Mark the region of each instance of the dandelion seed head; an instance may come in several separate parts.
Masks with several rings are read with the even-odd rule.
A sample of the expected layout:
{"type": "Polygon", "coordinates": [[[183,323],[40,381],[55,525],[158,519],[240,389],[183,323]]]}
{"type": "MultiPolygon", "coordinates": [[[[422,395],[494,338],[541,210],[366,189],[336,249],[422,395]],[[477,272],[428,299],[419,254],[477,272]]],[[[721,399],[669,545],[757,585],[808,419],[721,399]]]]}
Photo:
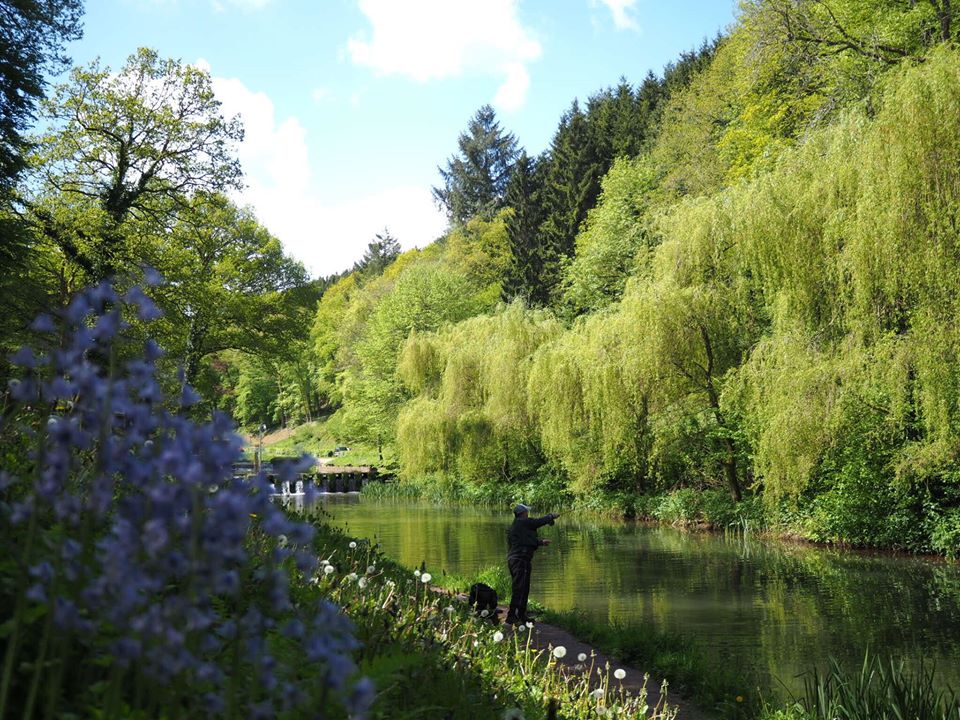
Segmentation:
{"type": "Polygon", "coordinates": [[[500,631],[496,631],[493,635],[493,641],[495,642],[499,642],[503,640],[504,638],[504,634],[500,631]]]}
{"type": "Polygon", "coordinates": [[[430,582],[431,578],[432,580],[432,575],[429,573],[423,573],[421,576],[421,582],[425,584],[430,582]]]}
{"type": "Polygon", "coordinates": [[[553,655],[558,659],[564,658],[567,652],[565,646],[558,646],[553,649],[553,655]]]}
{"type": "Polygon", "coordinates": [[[333,565],[329,565],[324,566],[323,571],[325,575],[329,575],[333,573],[335,570],[333,565]]]}
{"type": "Polygon", "coordinates": [[[626,676],[626,671],[621,668],[618,668],[614,673],[614,677],[619,680],[623,680],[626,676]]]}
{"type": "Polygon", "coordinates": [[[355,549],[357,547],[357,543],[355,541],[351,541],[349,544],[349,548],[351,549],[355,549]]]}
{"type": "Polygon", "coordinates": [[[577,657],[578,661],[582,663],[586,661],[587,657],[586,653],[579,653],[577,657]]]}

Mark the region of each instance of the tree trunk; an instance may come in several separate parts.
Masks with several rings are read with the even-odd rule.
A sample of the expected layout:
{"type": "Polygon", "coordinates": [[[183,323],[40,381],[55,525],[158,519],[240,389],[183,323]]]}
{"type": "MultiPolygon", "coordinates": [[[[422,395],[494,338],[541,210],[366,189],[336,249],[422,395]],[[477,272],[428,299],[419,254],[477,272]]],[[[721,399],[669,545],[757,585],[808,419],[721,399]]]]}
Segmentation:
{"type": "Polygon", "coordinates": [[[722,463],[728,488],[734,501],[739,502],[742,498],[742,492],[738,475],[736,456],[736,447],[728,431],[720,408],[719,397],[713,382],[714,359],[711,341],[706,327],[700,324],[700,332],[704,345],[707,361],[707,365],[705,369],[705,387],[713,414],[718,425],[724,432],[724,444],[726,448],[726,456],[722,463]]]}

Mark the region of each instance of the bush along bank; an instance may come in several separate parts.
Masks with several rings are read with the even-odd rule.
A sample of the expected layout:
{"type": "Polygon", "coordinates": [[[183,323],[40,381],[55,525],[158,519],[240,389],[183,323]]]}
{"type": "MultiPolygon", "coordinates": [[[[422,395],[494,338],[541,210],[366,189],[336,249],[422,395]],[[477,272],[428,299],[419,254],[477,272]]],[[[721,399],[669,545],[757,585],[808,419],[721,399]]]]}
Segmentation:
{"type": "Polygon", "coordinates": [[[392,483],[367,485],[363,492],[371,497],[419,498],[438,503],[466,502],[504,508],[520,502],[541,506],[558,506],[623,519],[643,520],[693,530],[754,533],[777,538],[828,545],[942,555],[952,559],[960,556],[960,521],[950,515],[922,519],[910,503],[903,499],[866,497],[856,506],[841,502],[834,495],[766,504],[761,496],[746,494],[738,502],[722,489],[681,488],[658,494],[638,494],[626,491],[598,489],[586,496],[578,496],[569,492],[558,478],[552,475],[513,485],[476,485],[447,476],[431,475],[392,483]]]}
{"type": "Polygon", "coordinates": [[[513,632],[475,616],[452,595],[433,590],[434,579],[429,569],[412,571],[395,564],[367,541],[351,539],[339,530],[318,522],[311,550],[320,556],[320,569],[302,593],[318,593],[338,604],[354,623],[360,647],[354,656],[361,670],[370,677],[378,689],[371,712],[376,717],[409,717],[429,711],[430,717],[487,718],[501,716],[517,718],[580,717],[641,718],[665,720],[676,715],[672,708],[648,706],[646,694],[627,695],[621,689],[613,668],[595,668],[569,669],[558,662],[566,649],[537,650],[532,644],[529,632],[513,632]],[[594,674],[600,681],[589,682],[594,674]]]}

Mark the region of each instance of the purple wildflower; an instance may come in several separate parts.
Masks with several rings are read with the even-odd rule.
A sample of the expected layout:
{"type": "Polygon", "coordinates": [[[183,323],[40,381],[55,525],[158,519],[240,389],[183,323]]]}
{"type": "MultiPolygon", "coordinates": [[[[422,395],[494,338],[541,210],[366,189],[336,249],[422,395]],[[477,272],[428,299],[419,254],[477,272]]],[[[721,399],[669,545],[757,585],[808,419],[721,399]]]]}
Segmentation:
{"type": "MultiPolygon", "coordinates": [[[[130,306],[143,321],[159,317],[159,310],[138,287],[120,297],[107,283],[77,294],[60,316],[63,334],[47,356],[24,348],[11,359],[25,374],[10,384],[11,398],[49,416],[36,439],[42,441],[32,491],[4,508],[11,526],[20,526],[33,517],[41,529],[59,523],[58,547],[45,540],[55,561],[33,562],[28,597],[36,603],[51,602],[55,624],[97,654],[111,655],[122,667],[135,667],[164,688],[174,678],[199,683],[208,711],[223,713],[226,671],[216,664],[239,648],[243,665],[259,675],[261,696],[240,697],[245,716],[274,717],[280,709],[298,708],[307,701],[267,652],[267,636],[282,625],[287,636],[299,642],[308,661],[324,665],[320,676],[352,706],[362,707],[368,686],[349,687],[356,668],[351,657],[357,646],[351,623],[332,603],[320,603],[312,613],[299,615],[291,600],[285,560],[292,554],[300,571],[312,570],[313,558],[301,549],[276,550],[276,538],[283,534],[299,549],[312,542],[313,528],[292,520],[268,498],[266,479],[236,480],[231,468],[243,446],[228,417],[218,413],[205,425],[168,409],[155,366],[163,351],[149,339],[140,354],[122,362],[116,375],[108,376],[102,359],[131,356],[118,352],[128,328],[124,306],[130,306]],[[272,537],[270,555],[258,566],[249,541],[251,531],[272,537]],[[103,529],[86,548],[80,540],[90,526],[103,529]]],[[[184,383],[174,404],[182,409],[200,400],[194,390],[184,383]]],[[[40,317],[33,325],[39,333],[57,330],[52,318],[40,317]]],[[[304,462],[283,468],[280,479],[294,480],[304,462]]],[[[16,481],[5,473],[0,478],[0,492],[16,481]]],[[[24,438],[35,429],[22,427],[24,438]]]]}

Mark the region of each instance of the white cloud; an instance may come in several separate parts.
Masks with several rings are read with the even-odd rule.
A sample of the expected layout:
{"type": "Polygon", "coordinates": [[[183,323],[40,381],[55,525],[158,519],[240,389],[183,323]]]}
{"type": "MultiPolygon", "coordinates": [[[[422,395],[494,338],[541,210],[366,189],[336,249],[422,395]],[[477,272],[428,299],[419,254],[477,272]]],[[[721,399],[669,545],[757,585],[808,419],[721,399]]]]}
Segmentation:
{"type": "Polygon", "coordinates": [[[631,11],[637,0],[591,0],[591,4],[601,3],[607,7],[612,15],[615,27],[621,30],[639,30],[639,27],[632,16],[631,11]]]}
{"type": "Polygon", "coordinates": [[[358,0],[360,9],[371,23],[372,31],[351,37],[347,44],[348,54],[354,63],[368,67],[382,75],[403,75],[420,82],[459,76],[465,73],[491,74],[505,78],[494,101],[505,110],[517,109],[522,103],[529,85],[528,64],[541,56],[541,46],[530,31],[521,25],[517,13],[517,0],[409,0],[405,2],[394,0],[358,0]]]}
{"type": "MultiPolygon", "coordinates": [[[[259,220],[281,240],[287,253],[303,262],[314,275],[326,275],[349,267],[360,258],[368,242],[386,226],[405,248],[426,245],[438,237],[446,227],[446,218],[435,208],[429,188],[404,186],[389,188],[337,204],[326,202],[315,184],[305,129],[296,117],[278,119],[273,103],[267,94],[250,90],[240,80],[212,77],[213,85],[225,117],[240,115],[245,128],[245,137],[238,150],[247,186],[235,200],[252,206],[259,220]]],[[[209,70],[209,64],[202,60],[196,64],[209,70]]]]}
{"type": "Polygon", "coordinates": [[[525,66],[520,63],[512,63],[505,68],[507,76],[495,95],[494,104],[506,111],[518,110],[522,105],[530,84],[529,74],[525,66]]]}

